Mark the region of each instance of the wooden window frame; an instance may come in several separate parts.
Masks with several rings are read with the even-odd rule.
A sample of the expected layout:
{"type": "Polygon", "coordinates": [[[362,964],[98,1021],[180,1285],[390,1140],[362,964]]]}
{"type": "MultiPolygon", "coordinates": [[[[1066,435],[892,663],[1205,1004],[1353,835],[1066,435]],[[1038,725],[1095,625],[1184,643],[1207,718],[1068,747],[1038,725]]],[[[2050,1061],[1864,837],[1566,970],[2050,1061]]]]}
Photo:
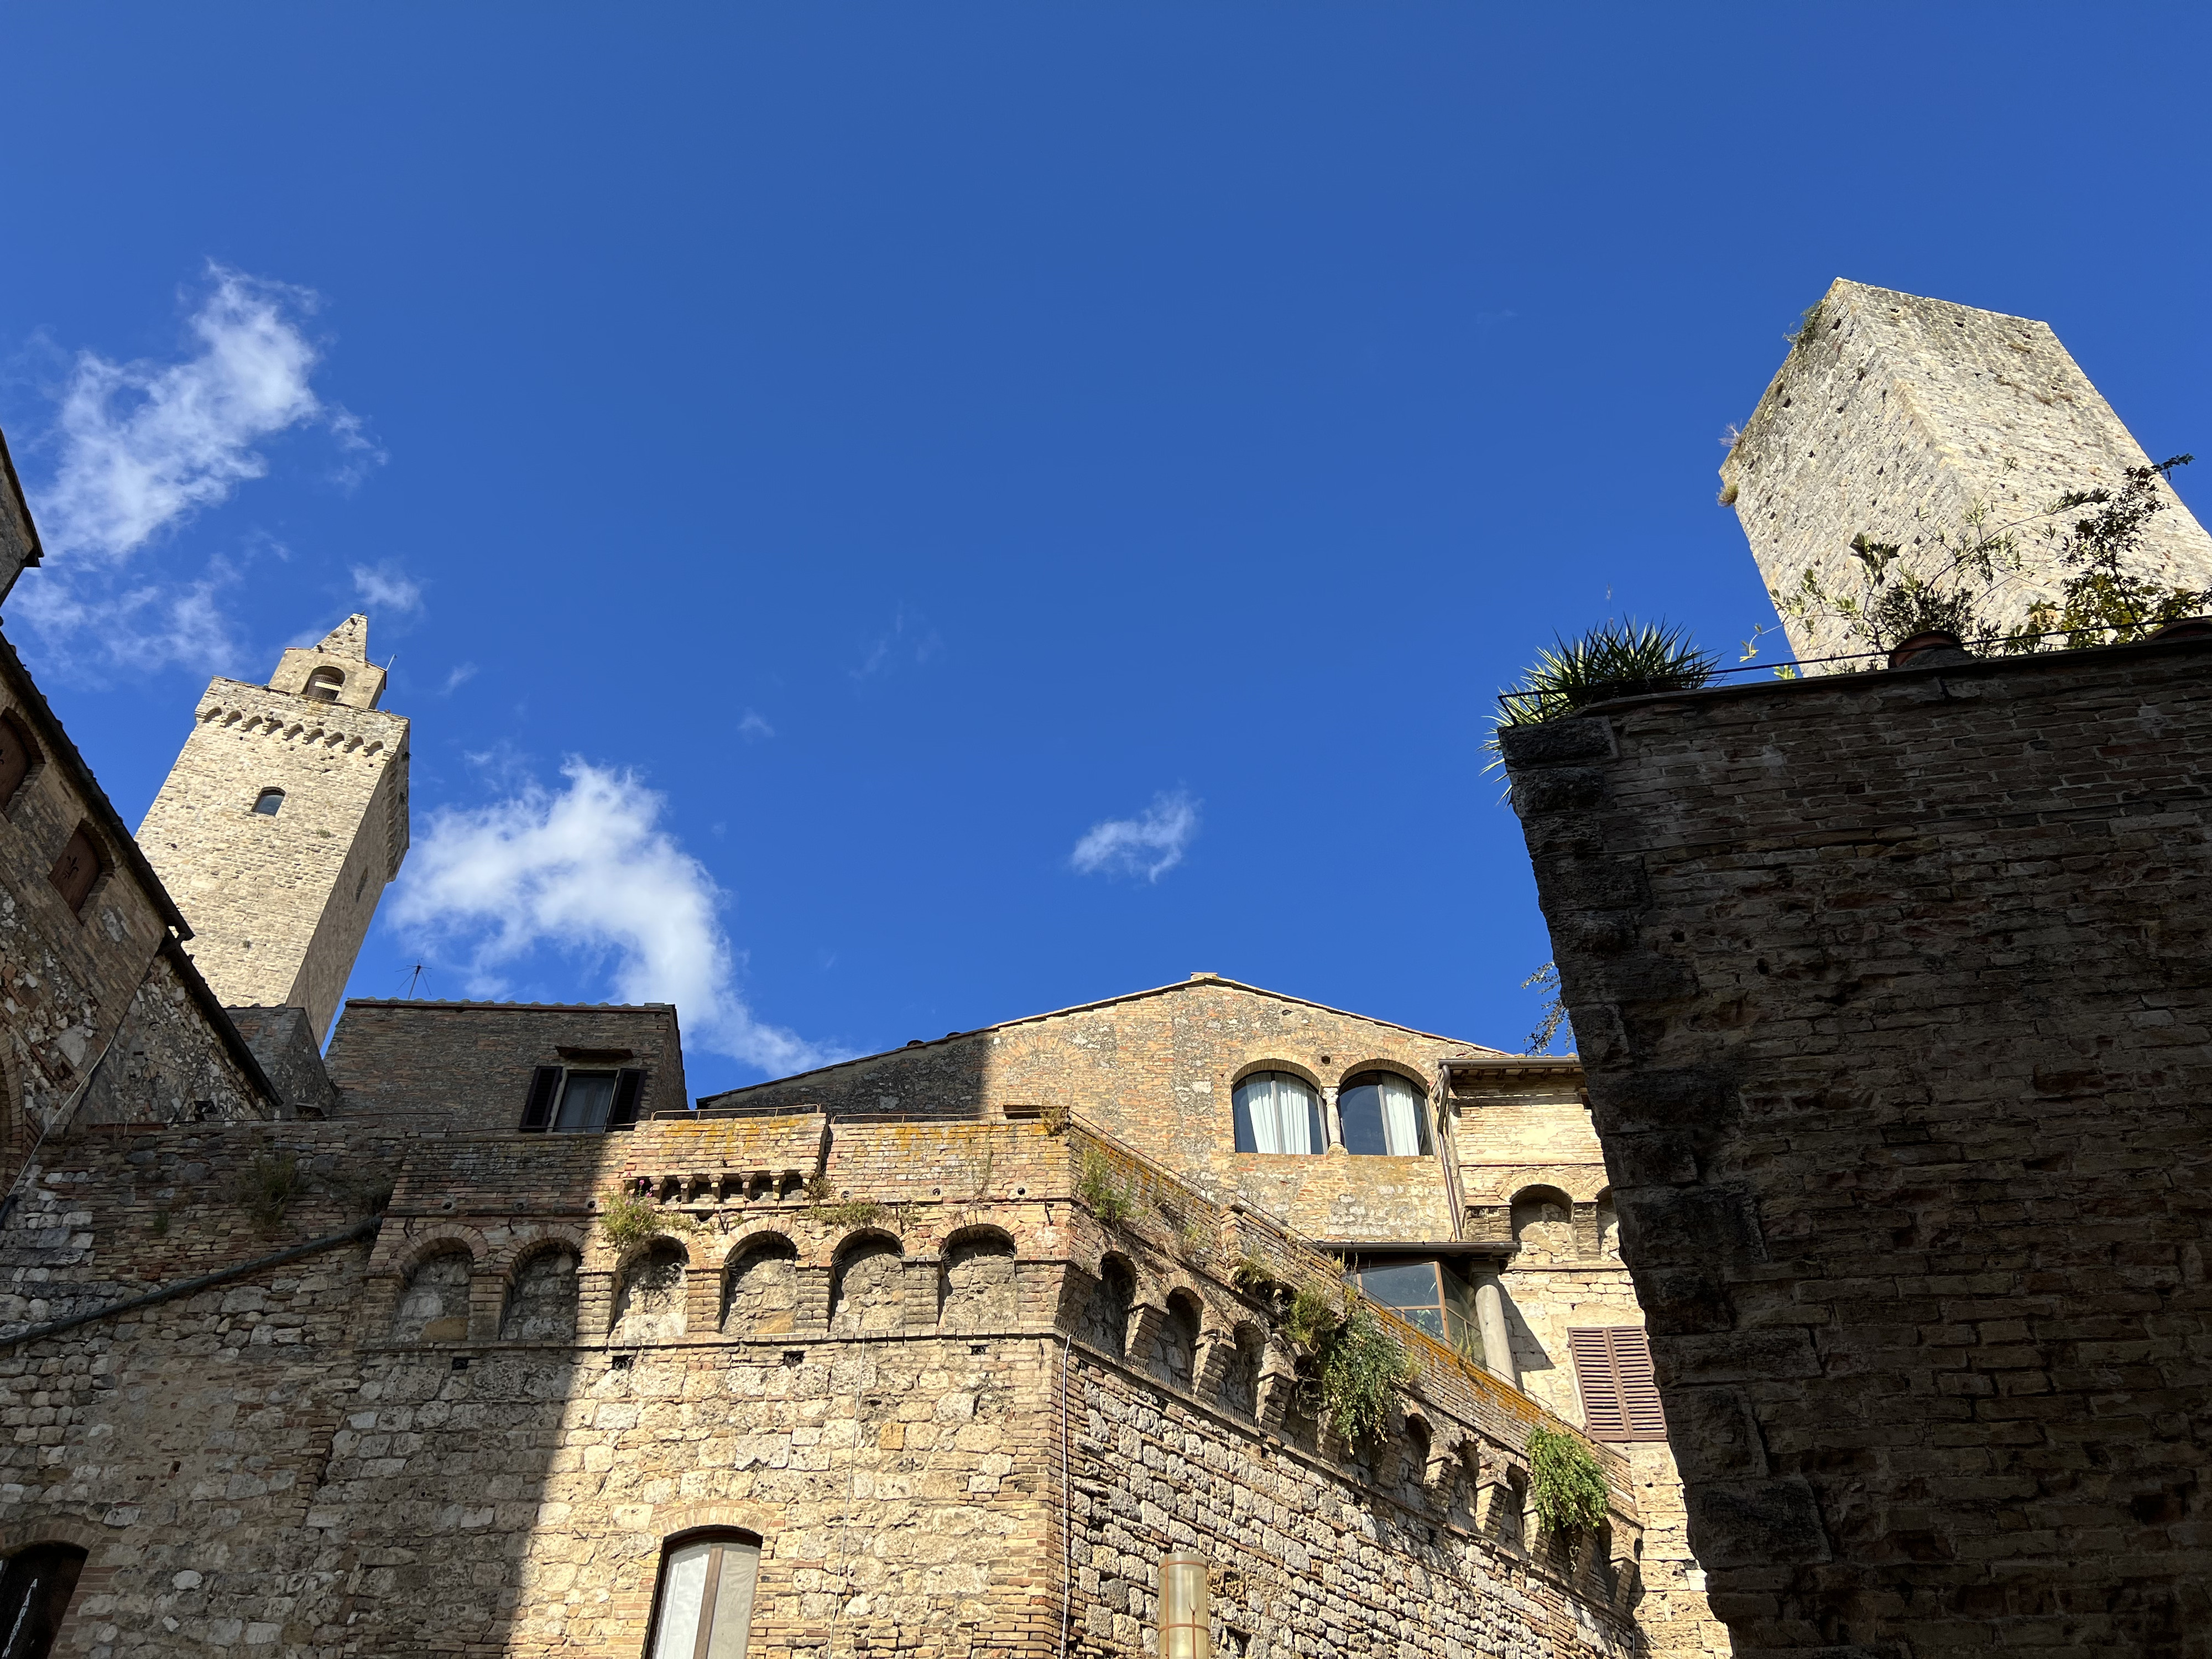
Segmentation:
{"type": "Polygon", "coordinates": [[[1668,1437],[1644,1328],[1632,1327],[1571,1328],[1567,1334],[1583,1412],[1585,1433],[1593,1440],[1613,1443],[1663,1443],[1668,1437]]]}
{"type": "MultiPolygon", "coordinates": [[[[754,1556],[754,1585],[747,1623],[749,1627],[759,1612],[758,1567],[765,1553],[763,1538],[744,1528],[718,1526],[692,1528],[665,1538],[656,1567],[645,1653],[651,1656],[659,1646],[669,1561],[678,1550],[695,1544],[706,1543],[711,1549],[700,1623],[696,1638],[694,1659],[705,1656],[712,1632],[713,1616],[720,1595],[724,1548],[732,1546],[750,1550],[754,1556]]],[[[744,1647],[750,1651],[753,1648],[750,1628],[745,1632],[744,1647]]]]}

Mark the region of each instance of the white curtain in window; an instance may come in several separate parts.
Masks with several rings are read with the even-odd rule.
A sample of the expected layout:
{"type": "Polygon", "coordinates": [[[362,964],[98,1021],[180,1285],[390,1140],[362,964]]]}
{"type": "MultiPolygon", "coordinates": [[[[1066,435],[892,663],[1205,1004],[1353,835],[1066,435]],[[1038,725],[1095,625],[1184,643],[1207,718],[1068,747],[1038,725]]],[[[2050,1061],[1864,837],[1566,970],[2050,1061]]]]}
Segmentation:
{"type": "Polygon", "coordinates": [[[1422,1099],[1411,1083],[1401,1078],[1389,1075],[1380,1081],[1380,1100],[1387,1153],[1392,1156],[1416,1156],[1421,1152],[1420,1119],[1422,1099]]]}
{"type": "Polygon", "coordinates": [[[664,1563],[653,1659],[744,1659],[758,1559],[757,1549],[741,1542],[711,1540],[682,1545],[671,1552],[664,1563]]]}
{"type": "Polygon", "coordinates": [[[1235,1103],[1250,1126],[1252,1150],[1262,1153],[1310,1154],[1318,1149],[1314,1145],[1315,1099],[1310,1090],[1299,1079],[1286,1073],[1271,1073],[1251,1077],[1237,1086],[1235,1103]]]}

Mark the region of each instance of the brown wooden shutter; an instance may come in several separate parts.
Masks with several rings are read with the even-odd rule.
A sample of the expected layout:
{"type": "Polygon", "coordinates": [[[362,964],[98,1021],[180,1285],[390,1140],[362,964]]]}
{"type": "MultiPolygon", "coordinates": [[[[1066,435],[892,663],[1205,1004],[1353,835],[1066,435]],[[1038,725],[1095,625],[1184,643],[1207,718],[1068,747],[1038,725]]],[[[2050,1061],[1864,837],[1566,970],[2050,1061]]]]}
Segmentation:
{"type": "Polygon", "coordinates": [[[616,1089],[606,1126],[609,1129],[629,1127],[636,1123],[645,1073],[642,1068],[623,1068],[617,1073],[616,1089]]]}
{"type": "Polygon", "coordinates": [[[1570,1352],[1574,1359],[1588,1433],[1593,1439],[1626,1441],[1663,1440],[1667,1435],[1647,1342],[1643,1330],[1633,1327],[1569,1330],[1570,1352]]]}
{"type": "Polygon", "coordinates": [[[98,848],[87,827],[81,825],[73,833],[50,872],[50,880],[71,911],[76,911],[82,904],[101,873],[101,860],[98,848]]]}
{"type": "Polygon", "coordinates": [[[520,1127],[525,1131],[545,1131],[550,1128],[556,1099],[563,1072],[560,1066],[539,1066],[533,1072],[520,1127]]]}
{"type": "Polygon", "coordinates": [[[8,805],[37,759],[35,748],[13,716],[0,716],[0,809],[8,805]]]}

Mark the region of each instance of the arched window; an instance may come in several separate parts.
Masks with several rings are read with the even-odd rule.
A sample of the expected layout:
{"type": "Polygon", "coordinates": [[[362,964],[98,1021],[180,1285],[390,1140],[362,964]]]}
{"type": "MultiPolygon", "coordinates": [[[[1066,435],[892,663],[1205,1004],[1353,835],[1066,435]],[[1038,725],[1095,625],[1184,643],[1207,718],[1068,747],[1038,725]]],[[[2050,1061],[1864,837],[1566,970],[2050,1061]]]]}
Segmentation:
{"type": "Polygon", "coordinates": [[[280,811],[285,799],[285,792],[280,788],[268,787],[261,790],[257,797],[252,811],[258,814],[274,817],[280,811]]]}
{"type": "Polygon", "coordinates": [[[9,805],[17,790],[41,757],[40,749],[13,715],[0,715],[0,810],[9,805]]]}
{"type": "Polygon", "coordinates": [[[518,1267],[507,1291],[500,1328],[501,1340],[566,1341],[574,1338],[578,1302],[578,1257],[567,1246],[555,1246],[532,1255],[518,1267]]]}
{"type": "Polygon", "coordinates": [[[1261,1072],[1239,1081],[1232,1097],[1237,1151],[1243,1152],[1316,1154],[1325,1151],[1327,1143],[1317,1094],[1301,1079],[1284,1072],[1261,1072]]]}
{"type": "Polygon", "coordinates": [[[649,1649],[650,1659],[744,1659],[747,1647],[762,1541],[754,1534],[729,1529],[679,1534],[665,1543],[656,1591],[649,1649]]]}
{"type": "Polygon", "coordinates": [[[9,1558],[0,1573],[0,1655],[8,1659],[45,1659],[50,1652],[88,1553],[85,1549],[64,1543],[44,1543],[30,1546],[9,1558]]]}
{"type": "Polygon", "coordinates": [[[1432,1148],[1427,1127],[1425,1093],[1409,1080],[1395,1073],[1370,1071],[1353,1079],[1339,1094],[1339,1108],[1344,1146],[1348,1154],[1383,1156],[1417,1156],[1431,1154],[1432,1148]]]}
{"type": "Polygon", "coordinates": [[[344,682],[343,671],[325,665],[312,672],[307,683],[304,694],[308,700],[327,703],[335,702],[344,682]]]}

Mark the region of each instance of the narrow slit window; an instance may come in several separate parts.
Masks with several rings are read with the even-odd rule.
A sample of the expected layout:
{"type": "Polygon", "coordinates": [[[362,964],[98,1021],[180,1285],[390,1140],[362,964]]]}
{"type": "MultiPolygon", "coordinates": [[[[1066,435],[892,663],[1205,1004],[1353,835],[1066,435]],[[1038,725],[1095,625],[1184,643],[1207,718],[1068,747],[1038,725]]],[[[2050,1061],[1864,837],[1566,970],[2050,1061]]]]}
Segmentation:
{"type": "Polygon", "coordinates": [[[760,1551],[758,1539],[733,1532],[684,1537],[672,1541],[664,1553],[655,1599],[651,1659],[745,1659],[760,1551]]]}

